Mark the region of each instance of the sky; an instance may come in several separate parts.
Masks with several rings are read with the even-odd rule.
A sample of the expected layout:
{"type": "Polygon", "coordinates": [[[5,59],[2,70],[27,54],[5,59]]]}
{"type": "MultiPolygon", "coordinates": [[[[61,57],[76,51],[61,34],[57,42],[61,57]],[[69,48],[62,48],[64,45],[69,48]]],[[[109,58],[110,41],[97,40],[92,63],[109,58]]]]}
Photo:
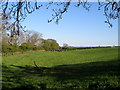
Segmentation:
{"type": "Polygon", "coordinates": [[[65,43],[69,45],[70,46],[105,46],[109,45],[113,46],[114,45],[118,45],[118,20],[115,20],[111,21],[113,25],[112,29],[107,26],[109,25],[104,23],[104,22],[106,19],[104,15],[103,14],[103,10],[98,10],[98,3],[94,2],[93,2],[89,12],[82,7],[78,7],[80,8],[74,6],[75,3],[72,3],[68,10],[68,12],[63,14],[62,18],[57,25],[54,21],[50,23],[48,23],[48,20],[52,18],[52,14],[55,13],[50,9],[48,9],[42,8],[38,10],[27,16],[27,17],[22,24],[27,27],[28,30],[34,30],[38,32],[43,34],[43,37],[41,38],[48,39],[55,39],[59,44],[61,46],[65,43]]]}

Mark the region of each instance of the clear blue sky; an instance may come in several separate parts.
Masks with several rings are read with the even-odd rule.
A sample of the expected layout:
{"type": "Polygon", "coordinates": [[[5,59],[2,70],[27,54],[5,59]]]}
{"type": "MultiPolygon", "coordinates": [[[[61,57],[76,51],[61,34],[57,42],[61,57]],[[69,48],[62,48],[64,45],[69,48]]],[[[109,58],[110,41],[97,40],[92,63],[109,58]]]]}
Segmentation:
{"type": "Polygon", "coordinates": [[[106,20],[104,15],[103,14],[103,10],[98,11],[98,7],[96,2],[92,3],[92,6],[89,12],[84,9],[85,8],[79,7],[81,8],[74,7],[74,5],[72,4],[69,9],[68,12],[63,15],[63,19],[60,20],[58,25],[53,22],[49,23],[47,22],[49,18],[50,20],[53,12],[51,10],[47,10],[44,8],[39,9],[41,10],[36,11],[28,16],[23,23],[23,25],[27,26],[27,29],[30,30],[34,30],[43,34],[43,38],[46,39],[50,38],[53,39],[57,40],[57,41],[62,47],[63,43],[67,43],[70,46],[86,46],[103,45],[118,45],[118,20],[112,21],[113,27],[111,28],[109,28],[107,24],[104,23],[105,19],[106,20]]]}

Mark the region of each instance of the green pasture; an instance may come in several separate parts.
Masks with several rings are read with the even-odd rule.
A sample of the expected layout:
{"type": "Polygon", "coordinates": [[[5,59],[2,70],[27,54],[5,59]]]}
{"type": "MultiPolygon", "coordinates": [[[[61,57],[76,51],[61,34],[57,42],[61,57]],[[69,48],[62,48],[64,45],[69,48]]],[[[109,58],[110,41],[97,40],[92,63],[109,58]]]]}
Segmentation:
{"type": "Polygon", "coordinates": [[[17,55],[10,56],[6,56],[2,58],[2,77],[3,75],[2,81],[3,85],[3,89],[7,90],[8,89],[15,89],[20,90],[25,89],[34,90],[41,89],[43,90],[47,88],[71,88],[94,89],[116,89],[120,88],[120,83],[119,85],[120,79],[120,71],[119,67],[120,63],[118,59],[118,48],[103,48],[89,49],[75,50],[60,52],[55,52],[49,51],[39,52],[29,53],[17,55]],[[36,63],[39,68],[39,69],[35,66],[34,62],[36,63]]]}

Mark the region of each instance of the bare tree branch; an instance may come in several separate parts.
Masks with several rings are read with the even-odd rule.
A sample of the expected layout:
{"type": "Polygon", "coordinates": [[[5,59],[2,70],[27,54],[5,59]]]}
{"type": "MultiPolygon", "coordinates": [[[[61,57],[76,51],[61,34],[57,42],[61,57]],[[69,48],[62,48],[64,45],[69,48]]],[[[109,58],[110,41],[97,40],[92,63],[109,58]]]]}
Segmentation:
{"type": "MultiPolygon", "coordinates": [[[[20,29],[21,30],[25,31],[25,27],[22,26],[21,23],[26,18],[28,14],[30,14],[35,11],[39,9],[43,6],[40,2],[37,2],[37,0],[34,0],[34,2],[31,2],[27,0],[19,0],[19,2],[9,2],[11,3],[7,2],[10,0],[7,0],[5,3],[4,0],[1,0],[0,4],[2,4],[2,12],[1,16],[5,16],[5,13],[8,13],[8,16],[6,16],[6,19],[9,15],[10,15],[13,22],[9,28],[9,29],[11,32],[11,37],[14,37],[14,35],[18,35],[19,36],[20,29]]],[[[98,8],[99,10],[102,9],[104,10],[104,14],[106,18],[105,24],[106,23],[111,27],[112,27],[111,20],[114,20],[119,18],[120,6],[120,0],[119,2],[115,2],[115,0],[113,0],[111,3],[111,0],[106,0],[106,2],[100,2],[100,0],[98,0],[98,4],[99,6],[98,8]]],[[[72,0],[68,0],[65,2],[56,2],[50,1],[46,6],[45,4],[46,9],[47,9],[52,6],[55,5],[56,7],[52,9],[53,11],[52,17],[49,21],[48,19],[48,23],[54,21],[56,22],[54,23],[58,23],[60,19],[62,19],[63,14],[67,12],[71,4],[72,0]]],[[[91,4],[87,1],[89,0],[78,0],[78,1],[75,6],[75,7],[79,7],[81,6],[87,10],[89,11],[89,10],[91,6],[91,4]]]]}

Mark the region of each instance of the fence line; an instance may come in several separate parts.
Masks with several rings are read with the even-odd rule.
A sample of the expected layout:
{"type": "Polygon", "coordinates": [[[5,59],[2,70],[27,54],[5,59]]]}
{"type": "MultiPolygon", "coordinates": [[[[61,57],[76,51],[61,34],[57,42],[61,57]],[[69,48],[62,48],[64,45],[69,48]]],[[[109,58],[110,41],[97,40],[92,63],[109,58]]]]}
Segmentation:
{"type": "Polygon", "coordinates": [[[8,56],[21,54],[28,53],[37,52],[41,51],[45,51],[46,50],[41,50],[31,51],[33,50],[29,51],[19,52],[14,52],[4,53],[0,53],[0,56],[8,56]]]}

